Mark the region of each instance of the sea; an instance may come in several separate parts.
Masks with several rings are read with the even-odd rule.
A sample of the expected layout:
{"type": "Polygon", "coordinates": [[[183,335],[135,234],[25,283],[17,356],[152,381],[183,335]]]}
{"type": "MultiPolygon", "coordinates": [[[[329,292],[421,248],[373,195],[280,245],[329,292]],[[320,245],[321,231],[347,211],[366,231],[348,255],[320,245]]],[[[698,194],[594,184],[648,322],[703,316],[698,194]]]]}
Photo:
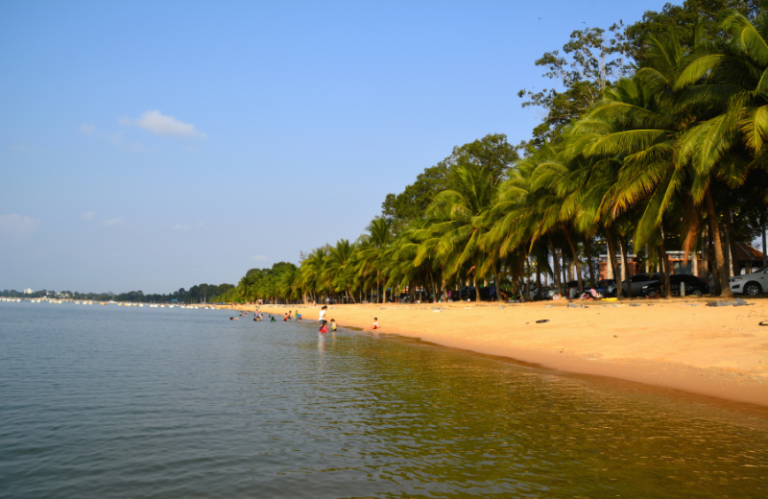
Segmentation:
{"type": "Polygon", "coordinates": [[[768,498],[768,413],[761,408],[595,377],[574,375],[431,345],[397,335],[377,335],[342,328],[334,334],[318,334],[316,322],[254,322],[251,315],[230,321],[233,312],[221,310],[0,302],[0,498],[465,498],[607,497],[732,498],[768,498]]]}

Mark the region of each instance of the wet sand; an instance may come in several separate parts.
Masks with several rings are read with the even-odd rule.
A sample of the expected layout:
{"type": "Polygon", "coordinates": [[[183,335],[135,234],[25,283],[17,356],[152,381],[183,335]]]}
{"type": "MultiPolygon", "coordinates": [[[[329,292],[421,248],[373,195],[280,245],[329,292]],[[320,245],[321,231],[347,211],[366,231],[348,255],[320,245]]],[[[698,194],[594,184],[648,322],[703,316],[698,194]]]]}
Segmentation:
{"type": "MultiPolygon", "coordinates": [[[[768,298],[747,300],[750,306],[706,307],[711,299],[669,300],[637,300],[630,302],[573,302],[589,308],[569,308],[566,301],[519,304],[480,303],[331,305],[326,318],[335,318],[340,327],[369,328],[376,316],[383,332],[418,338],[424,341],[483,354],[504,357],[563,371],[611,377],[735,401],[768,406],[768,327],[758,325],[762,321],[768,321],[768,298]]],[[[296,305],[264,305],[260,310],[281,316],[288,310],[299,310],[307,322],[316,322],[320,307],[296,305]]],[[[252,305],[237,308],[253,310],[252,305]]]]}

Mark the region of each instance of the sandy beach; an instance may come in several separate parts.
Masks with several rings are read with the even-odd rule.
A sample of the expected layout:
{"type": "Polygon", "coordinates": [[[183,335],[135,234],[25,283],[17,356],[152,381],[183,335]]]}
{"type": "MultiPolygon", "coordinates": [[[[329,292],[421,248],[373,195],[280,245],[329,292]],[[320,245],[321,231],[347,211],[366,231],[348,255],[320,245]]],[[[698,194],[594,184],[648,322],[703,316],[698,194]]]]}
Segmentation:
{"type": "MultiPolygon", "coordinates": [[[[557,370],[610,377],[768,407],[768,327],[758,325],[762,321],[768,321],[768,299],[748,299],[749,306],[708,307],[706,303],[714,300],[709,299],[637,301],[630,302],[572,302],[588,308],[571,308],[566,301],[503,305],[492,303],[330,305],[327,318],[335,318],[340,327],[369,328],[376,316],[384,332],[417,338],[427,342],[489,355],[504,357],[557,370]]],[[[263,305],[261,311],[282,316],[287,310],[300,311],[307,322],[317,322],[320,306],[284,305],[263,305]]],[[[252,306],[236,307],[253,311],[252,306]]]]}

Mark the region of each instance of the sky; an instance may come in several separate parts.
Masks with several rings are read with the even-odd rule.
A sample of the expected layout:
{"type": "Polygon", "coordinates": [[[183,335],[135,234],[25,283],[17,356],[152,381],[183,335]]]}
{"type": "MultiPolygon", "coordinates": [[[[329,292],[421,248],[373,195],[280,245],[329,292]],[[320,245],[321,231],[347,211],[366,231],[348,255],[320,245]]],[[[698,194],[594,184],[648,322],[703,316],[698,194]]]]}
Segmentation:
{"type": "Polygon", "coordinates": [[[298,263],[300,253],[343,238],[355,240],[377,214],[387,193],[400,193],[420,172],[448,156],[453,148],[492,133],[504,133],[513,145],[529,138],[543,111],[522,106],[517,90],[548,88],[551,84],[533,62],[545,52],[561,48],[573,30],[636,22],[646,10],[661,10],[664,0],[439,1],[111,2],[0,1],[0,289],[165,293],[199,284],[236,283],[250,267],[268,267],[279,261],[298,263]]]}

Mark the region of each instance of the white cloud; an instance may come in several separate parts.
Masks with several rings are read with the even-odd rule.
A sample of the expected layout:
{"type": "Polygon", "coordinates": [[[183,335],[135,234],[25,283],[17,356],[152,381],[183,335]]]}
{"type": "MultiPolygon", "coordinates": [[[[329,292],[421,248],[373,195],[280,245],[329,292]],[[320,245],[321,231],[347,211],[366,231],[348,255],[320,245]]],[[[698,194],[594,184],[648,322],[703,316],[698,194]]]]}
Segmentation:
{"type": "Polygon", "coordinates": [[[92,135],[96,132],[96,128],[89,124],[85,123],[81,125],[79,129],[82,134],[87,135],[92,135]]]}
{"type": "Polygon", "coordinates": [[[255,255],[250,258],[253,260],[260,261],[264,261],[266,260],[266,256],[262,255],[255,255]]]}
{"type": "Polygon", "coordinates": [[[104,221],[104,225],[109,226],[114,226],[119,224],[122,223],[122,219],[120,218],[117,218],[113,219],[109,219],[104,221]]]}
{"type": "Polygon", "coordinates": [[[81,215],[84,220],[91,220],[95,218],[96,214],[95,212],[87,212],[81,215]]]}
{"type": "Polygon", "coordinates": [[[195,129],[194,124],[184,123],[171,116],[161,114],[158,110],[144,112],[141,117],[134,120],[127,118],[120,118],[119,122],[124,125],[130,125],[139,127],[159,135],[168,135],[178,137],[191,137],[201,139],[207,138],[205,134],[195,129]]]}
{"type": "Polygon", "coordinates": [[[190,229],[190,227],[185,225],[177,224],[172,227],[172,229],[177,230],[186,231],[190,229]]]}
{"type": "Polygon", "coordinates": [[[34,231],[40,223],[40,219],[34,219],[30,217],[22,216],[15,214],[9,214],[5,215],[0,215],[0,231],[5,232],[25,233],[34,231]]]}

